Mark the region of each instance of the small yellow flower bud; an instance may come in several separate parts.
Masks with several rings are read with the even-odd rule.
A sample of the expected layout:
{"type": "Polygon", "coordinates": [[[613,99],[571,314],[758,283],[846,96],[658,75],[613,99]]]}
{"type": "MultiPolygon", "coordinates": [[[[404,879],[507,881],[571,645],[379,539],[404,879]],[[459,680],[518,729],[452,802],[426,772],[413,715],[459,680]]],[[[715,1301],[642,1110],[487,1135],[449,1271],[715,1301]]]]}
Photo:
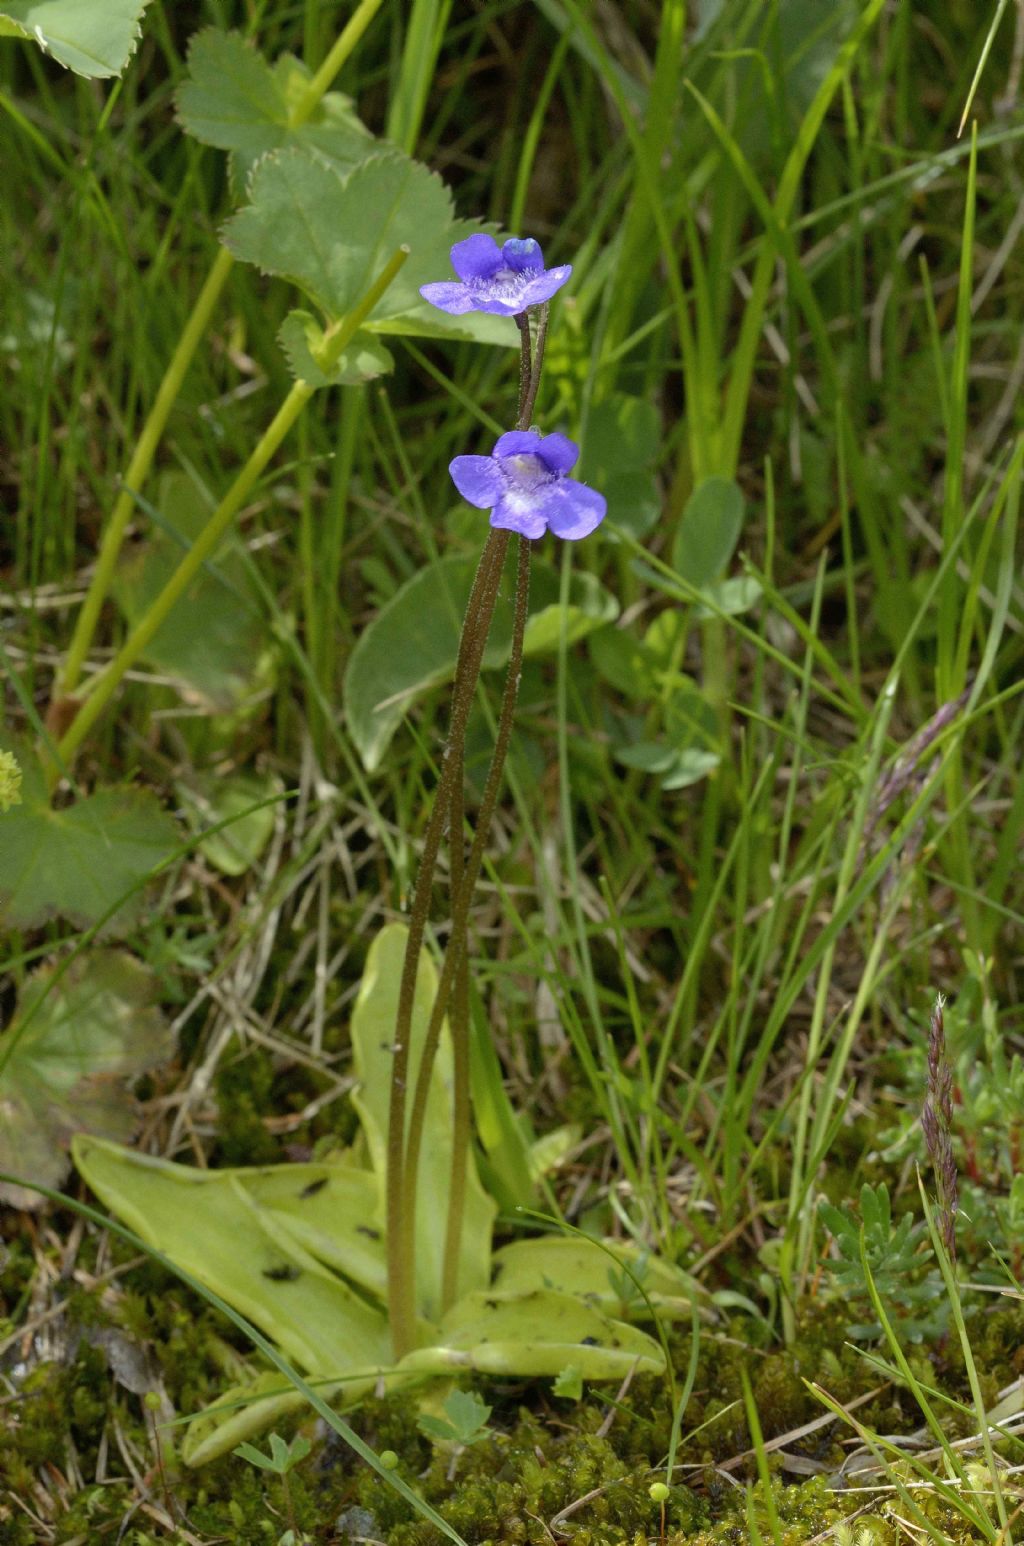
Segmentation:
{"type": "Polygon", "coordinates": [[[6,812],[13,806],[21,803],[20,787],[22,779],[22,772],[13,754],[7,751],[0,750],[0,812],[6,812]]]}

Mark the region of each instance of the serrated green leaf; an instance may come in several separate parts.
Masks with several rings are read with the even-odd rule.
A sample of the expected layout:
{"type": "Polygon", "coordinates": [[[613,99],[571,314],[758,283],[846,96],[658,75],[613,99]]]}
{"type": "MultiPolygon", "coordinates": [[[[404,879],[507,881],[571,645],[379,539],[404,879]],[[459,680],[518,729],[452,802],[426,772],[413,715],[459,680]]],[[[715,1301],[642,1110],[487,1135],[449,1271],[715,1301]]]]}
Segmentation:
{"type": "MultiPolygon", "coordinates": [[[[373,1168],[382,1188],[385,1184],[392,1052],[400,980],[408,930],[396,923],[381,930],[370,948],[350,1028],[354,1067],[360,1085],[352,1100],[359,1114],[373,1168]]],[[[452,1057],[450,1039],[445,1025],[432,1073],[425,1115],[416,1206],[417,1309],[429,1320],[437,1319],[441,1302],[442,1269],[452,1148],[452,1057]]],[[[492,1226],[497,1207],[481,1186],[472,1157],[469,1158],[458,1280],[460,1294],[479,1287],[489,1280],[492,1226]]],[[[409,1090],[415,1087],[421,1051],[437,986],[437,971],[425,948],[420,956],[409,1042],[409,1090]]]]}
{"type": "Polygon", "coordinates": [[[83,76],[101,78],[119,75],[134,52],[140,33],[140,22],[149,0],[4,0],[0,10],[0,20],[9,22],[13,33],[28,37],[60,64],[83,76]]]}
{"type": "Polygon", "coordinates": [[[718,477],[702,480],[688,500],[673,544],[672,565],[677,572],[692,585],[702,588],[719,580],[735,549],[743,523],[744,507],[742,492],[734,481],[718,477]]]}
{"type": "Polygon", "coordinates": [[[294,128],[290,121],[290,110],[311,79],[310,70],[292,55],[282,55],[272,67],[242,35],[210,27],[192,37],[188,59],[189,73],[176,94],[177,117],[184,131],[203,143],[231,152],[232,183],[241,192],[258,158],[273,151],[301,145],[334,166],[352,167],[372,152],[376,142],[355,114],[349,99],[338,92],[327,92],[304,124],[294,128]]]}
{"type": "MultiPolygon", "coordinates": [[[[416,698],[431,687],[452,677],[457,653],[459,633],[476,568],[476,559],[459,558],[441,559],[411,578],[364,630],[350,657],[344,684],[345,711],[350,732],[368,771],[376,769],[390,740],[416,698]]],[[[564,623],[570,643],[617,616],[616,600],[591,576],[580,572],[572,576],[569,609],[563,620],[560,599],[560,579],[551,565],[534,560],[531,577],[531,608],[523,649],[527,656],[557,649],[564,623]]],[[[512,597],[510,587],[501,588],[483,665],[498,667],[508,659],[512,624],[512,597]]]]}
{"type": "Polygon", "coordinates": [[[273,1460],[247,1441],[236,1446],[233,1453],[262,1470],[272,1471],[276,1468],[273,1460]]]}
{"type": "Polygon", "coordinates": [[[432,1439],[441,1443],[456,1443],[458,1436],[453,1425],[444,1418],[440,1418],[428,1413],[420,1414],[417,1423],[418,1429],[432,1439]]]}
{"type": "MultiPolygon", "coordinates": [[[[151,974],[134,958],[120,951],[102,950],[77,958],[59,979],[49,966],[28,978],[12,1023],[0,1038],[0,1168],[45,1186],[58,1186],[68,1167],[67,1144],[77,1130],[124,1140],[131,1135],[136,1120],[123,1083],[171,1055],[175,1041],[156,1003],[156,984],[151,974]]],[[[38,1207],[45,1199],[31,1189],[0,1186],[0,1194],[21,1208],[38,1207]]]]}
{"type": "Polygon", "coordinates": [[[460,1438],[460,1442],[467,1442],[485,1426],[492,1412],[493,1408],[482,1400],[477,1391],[456,1389],[445,1398],[444,1410],[460,1438]]]}
{"type": "Polygon", "coordinates": [[[364,331],[359,331],[334,365],[325,371],[319,360],[319,351],[324,339],[324,329],[311,314],[303,310],[294,310],[286,317],[279,334],[279,340],[295,378],[315,387],[360,384],[394,370],[394,360],[389,350],[376,338],[364,331]]]}
{"type": "Polygon", "coordinates": [[[109,933],[127,928],[142,906],[141,881],[173,854],[177,845],[176,827],[149,791],[116,785],[60,808],[50,806],[44,775],[35,754],[27,747],[3,742],[17,757],[23,773],[22,802],[0,817],[3,863],[0,867],[0,923],[11,928],[33,927],[56,915],[86,927],[96,923],[122,898],[123,905],[106,925],[109,933]]]}
{"type": "Polygon", "coordinates": [[[581,1369],[570,1363],[558,1373],[552,1386],[554,1394],[564,1399],[578,1401],[582,1398],[583,1390],[583,1381],[581,1369]]]}
{"type": "Polygon", "coordinates": [[[372,332],[441,337],[463,337],[515,346],[519,335],[511,320],[474,313],[454,318],[429,306],[418,293],[420,284],[450,276],[450,246],[483,227],[453,220],[451,194],[442,181],[424,166],[392,150],[374,155],[348,173],[326,164],[307,149],[288,149],[266,157],[255,168],[249,183],[249,204],[227,222],[222,237],[236,257],[298,285],[332,321],[349,313],[398,247],[407,244],[411,253],[396,279],[381,298],[364,327],[372,332]]]}

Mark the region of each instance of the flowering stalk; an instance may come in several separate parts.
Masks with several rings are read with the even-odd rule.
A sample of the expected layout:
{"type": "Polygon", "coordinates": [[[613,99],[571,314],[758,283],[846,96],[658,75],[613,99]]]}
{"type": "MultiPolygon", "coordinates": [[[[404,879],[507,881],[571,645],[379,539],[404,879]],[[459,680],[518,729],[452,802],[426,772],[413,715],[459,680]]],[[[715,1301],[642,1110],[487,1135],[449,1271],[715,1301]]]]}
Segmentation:
{"type": "Polygon", "coordinates": [[[491,236],[481,234],[456,244],[450,255],[458,280],[422,285],[423,298],[452,315],[475,311],[515,317],[521,340],[520,385],[515,429],[499,437],[490,456],[458,456],[449,466],[458,491],[472,504],[491,511],[491,526],[466,612],[455,671],[449,737],[425,837],[412,905],[396,1016],[388,1133],[387,1200],[388,1299],[395,1359],[401,1359],[416,1343],[416,1208],[418,1169],[431,1074],[446,1014],[450,1011],[454,1074],[453,1145],[441,1287],[442,1311],[458,1297],[458,1274],[470,1151],[469,983],[467,941],[471,902],[482,864],[511,738],[520,678],[528,607],[530,543],[548,530],[573,541],[593,531],[607,511],[602,495],[569,477],[579,449],[561,433],[543,436],[530,428],[542,371],[549,299],[571,274],[569,266],[547,270],[536,241],[512,239],[500,248],[491,236]],[[465,852],[463,783],[466,728],[497,597],[509,535],[513,530],[519,537],[512,644],[493,756],[469,853],[465,852]],[[451,930],[418,1066],[411,1105],[408,1100],[410,1034],[419,956],[425,933],[434,874],[446,821],[450,836],[451,930]],[[529,310],[539,311],[535,341],[531,338],[529,310]]]}
{"type": "MultiPolygon", "coordinates": [[[[221,248],[202,288],[169,363],[125,473],[123,484],[103,533],[97,560],[55,689],[55,726],[68,714],[59,701],[75,694],[135,505],[136,495],[149,471],[171,409],[178,396],[187,371],[234,264],[234,255],[226,248],[221,248]]],[[[289,115],[289,126],[294,129],[306,124],[383,1],[362,0],[289,115]]]]}
{"type": "MultiPolygon", "coordinates": [[[[484,548],[467,607],[456,666],[448,742],[427,828],[409,916],[409,929],[397,1004],[389,1105],[386,1195],[389,1318],[396,1361],[415,1346],[415,1252],[404,1249],[407,1216],[411,1223],[415,1209],[415,1176],[411,1192],[404,1186],[406,1097],[409,1074],[409,1043],[419,959],[427,923],[434,873],[451,804],[452,781],[456,767],[461,768],[462,756],[453,756],[453,747],[464,748],[465,732],[508,544],[508,532],[492,531],[484,548]]],[[[420,1059],[420,1072],[429,1067],[426,1046],[420,1059]]]]}
{"type": "MultiPolygon", "coordinates": [[[[484,548],[464,619],[454,677],[449,733],[413,895],[396,1019],[389,1111],[387,1189],[389,1314],[396,1360],[415,1345],[415,1222],[418,1163],[430,1076],[440,1037],[440,1028],[453,990],[453,1151],[443,1301],[454,1298],[459,1239],[464,1206],[469,1135],[469,1069],[468,958],[457,946],[460,928],[465,931],[475,875],[471,874],[476,843],[464,865],[464,799],[465,735],[497,596],[509,539],[508,530],[492,529],[484,548]],[[409,1042],[419,956],[423,944],[435,871],[446,823],[449,829],[452,932],[419,1065],[413,1105],[406,1128],[409,1042]]],[[[517,317],[522,336],[518,424],[536,396],[528,320],[517,317]]],[[[487,785],[495,784],[490,815],[481,810],[477,836],[489,827],[501,771],[496,762],[501,729],[487,785]]],[[[527,594],[517,586],[516,621],[527,612],[527,594]]],[[[512,659],[507,680],[518,688],[519,668],[512,659]]],[[[506,713],[511,725],[515,694],[506,713]]],[[[529,544],[521,538],[521,553],[529,544]]]]}

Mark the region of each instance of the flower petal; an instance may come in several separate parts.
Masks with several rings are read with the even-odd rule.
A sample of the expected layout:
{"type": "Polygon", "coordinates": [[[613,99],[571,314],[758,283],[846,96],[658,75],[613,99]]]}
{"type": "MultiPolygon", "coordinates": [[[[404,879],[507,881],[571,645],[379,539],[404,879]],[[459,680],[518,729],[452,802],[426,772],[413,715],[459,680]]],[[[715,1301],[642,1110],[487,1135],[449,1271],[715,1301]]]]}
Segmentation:
{"type": "Polygon", "coordinates": [[[500,251],[506,266],[514,271],[523,272],[531,270],[542,271],[544,266],[541,248],[534,238],[514,238],[506,241],[500,251]]]}
{"type": "Polygon", "coordinates": [[[566,436],[556,432],[542,438],[535,452],[553,473],[568,473],[579,459],[579,447],[566,436]]]}
{"type": "Polygon", "coordinates": [[[502,264],[502,253],[493,237],[487,234],[476,233],[451,247],[450,257],[453,268],[462,281],[488,278],[502,264]]]}
{"type": "Polygon", "coordinates": [[[590,534],[600,523],[606,514],[607,504],[605,497],[597,491],[573,479],[563,477],[552,483],[543,485],[538,491],[536,498],[537,507],[541,510],[549,530],[564,540],[578,540],[590,534]]]}
{"type": "Polygon", "coordinates": [[[477,308],[473,297],[465,285],[455,282],[435,282],[420,286],[420,294],[432,305],[452,315],[464,314],[477,308]]]}
{"type": "Polygon", "coordinates": [[[451,477],[460,494],[470,503],[480,508],[491,508],[499,502],[504,490],[504,482],[496,462],[490,457],[474,455],[463,455],[453,459],[449,467],[451,477]]]}
{"type": "Polygon", "coordinates": [[[522,304],[523,307],[545,303],[568,279],[573,271],[571,265],[564,265],[540,273],[530,279],[525,287],[522,304]]]}
{"type": "Polygon", "coordinates": [[[545,516],[538,506],[537,499],[511,498],[504,496],[492,511],[489,522],[494,527],[508,529],[530,539],[536,539],[543,535],[546,528],[545,516]]]}
{"type": "Polygon", "coordinates": [[[539,454],[543,443],[540,433],[534,430],[515,430],[502,434],[494,446],[492,453],[496,458],[527,454],[539,454]]]}
{"type": "Polygon", "coordinates": [[[488,291],[486,281],[482,281],[473,294],[471,305],[473,309],[489,314],[505,316],[514,316],[525,310],[532,302],[519,296],[512,300],[496,297],[492,291],[488,291]]]}

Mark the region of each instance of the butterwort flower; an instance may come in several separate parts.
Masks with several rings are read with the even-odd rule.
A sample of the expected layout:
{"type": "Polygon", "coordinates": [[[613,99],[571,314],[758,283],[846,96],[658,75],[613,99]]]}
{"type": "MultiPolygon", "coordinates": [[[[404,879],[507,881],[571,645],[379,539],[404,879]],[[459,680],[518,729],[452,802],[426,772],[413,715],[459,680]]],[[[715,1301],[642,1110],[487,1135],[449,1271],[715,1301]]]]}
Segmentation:
{"type": "Polygon", "coordinates": [[[456,457],[450,464],[450,472],[457,489],[470,504],[491,510],[490,525],[514,531],[527,538],[539,538],[547,529],[563,539],[577,540],[590,534],[605,516],[607,505],[603,495],[567,475],[578,460],[579,447],[559,432],[545,436],[534,430],[506,432],[498,439],[490,456],[468,455],[456,457]]]}
{"type": "Polygon", "coordinates": [[[460,282],[436,282],[420,286],[420,293],[430,304],[450,314],[459,315],[472,311],[511,316],[549,300],[571,275],[571,264],[545,270],[541,248],[534,238],[510,238],[500,248],[491,235],[476,234],[452,246],[451,261],[460,282]]]}

